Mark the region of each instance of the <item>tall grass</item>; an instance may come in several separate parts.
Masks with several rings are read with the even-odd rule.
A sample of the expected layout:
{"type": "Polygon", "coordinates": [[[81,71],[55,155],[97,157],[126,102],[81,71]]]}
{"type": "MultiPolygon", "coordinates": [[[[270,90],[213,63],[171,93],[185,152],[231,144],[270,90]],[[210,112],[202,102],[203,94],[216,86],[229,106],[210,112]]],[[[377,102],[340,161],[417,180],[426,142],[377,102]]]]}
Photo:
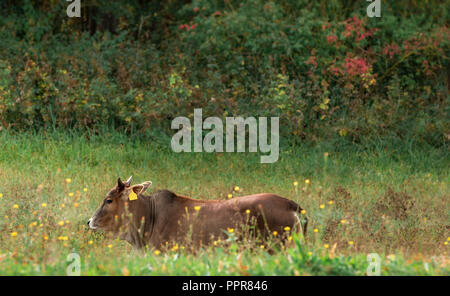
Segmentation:
{"type": "Polygon", "coordinates": [[[382,274],[449,274],[448,263],[449,209],[449,158],[446,150],[409,144],[375,143],[362,147],[338,147],[328,144],[282,148],[279,161],[273,164],[260,164],[258,155],[250,153],[186,153],[176,154],[163,145],[141,138],[128,137],[107,130],[101,135],[61,132],[17,133],[5,132],[0,133],[0,274],[64,274],[68,265],[66,255],[74,251],[81,255],[83,274],[170,274],[187,275],[249,274],[256,275],[344,274],[364,275],[367,267],[366,254],[376,252],[382,256],[382,274]],[[164,251],[157,255],[152,248],[144,255],[137,253],[126,243],[87,230],[85,224],[119,175],[124,178],[134,175],[134,182],[152,180],[153,186],[149,191],[166,188],[180,194],[205,199],[226,199],[229,192],[236,196],[262,192],[273,192],[294,200],[304,208],[310,221],[307,242],[303,244],[296,238],[294,247],[269,255],[264,249],[248,250],[236,243],[208,247],[194,255],[182,249],[164,251]],[[232,190],[235,185],[240,187],[239,193],[232,190]]]}

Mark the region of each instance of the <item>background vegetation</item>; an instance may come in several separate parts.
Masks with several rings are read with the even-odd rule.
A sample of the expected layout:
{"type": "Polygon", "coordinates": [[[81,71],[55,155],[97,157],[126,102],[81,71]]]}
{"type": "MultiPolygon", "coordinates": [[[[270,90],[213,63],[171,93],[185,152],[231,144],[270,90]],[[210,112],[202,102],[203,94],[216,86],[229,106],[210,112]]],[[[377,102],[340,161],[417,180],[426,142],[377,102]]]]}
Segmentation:
{"type": "Polygon", "coordinates": [[[334,0],[324,1],[289,0],[271,1],[256,0],[236,1],[196,0],[192,1],[82,0],[82,18],[68,18],[65,11],[70,2],[55,0],[3,0],[0,6],[0,274],[66,274],[68,253],[77,252],[82,258],[82,274],[272,275],[364,275],[367,267],[366,254],[376,252],[382,256],[382,275],[449,275],[448,256],[450,210],[449,179],[449,54],[448,1],[382,1],[381,18],[367,18],[366,13],[367,1],[334,0]],[[310,224],[307,241],[294,237],[294,247],[270,255],[263,249],[251,250],[231,240],[193,254],[180,247],[168,246],[167,250],[149,250],[144,257],[135,253],[128,244],[87,230],[85,224],[117,177],[125,178],[134,174],[135,182],[153,180],[154,189],[168,188],[180,194],[207,199],[219,199],[260,192],[274,192],[294,200],[306,209],[310,224]],[[177,116],[192,117],[194,108],[203,108],[203,116],[280,116],[281,148],[279,162],[260,165],[258,153],[177,154],[170,151],[170,122],[177,116]]]}
{"type": "Polygon", "coordinates": [[[202,108],[204,116],[280,116],[283,143],[290,144],[306,141],[316,142],[320,140],[362,142],[375,138],[408,138],[438,146],[446,145],[450,137],[448,121],[449,56],[448,1],[383,1],[381,18],[367,18],[366,13],[367,1],[295,1],[291,0],[273,1],[254,0],[244,1],[120,1],[92,0],[82,1],[82,18],[67,18],[66,13],[67,2],[51,0],[40,1],[22,0],[18,1],[2,1],[0,27],[0,116],[3,128],[27,129],[32,128],[65,128],[92,129],[105,124],[118,130],[149,135],[164,140],[170,133],[170,122],[176,115],[191,116],[195,107],[202,108]]]}

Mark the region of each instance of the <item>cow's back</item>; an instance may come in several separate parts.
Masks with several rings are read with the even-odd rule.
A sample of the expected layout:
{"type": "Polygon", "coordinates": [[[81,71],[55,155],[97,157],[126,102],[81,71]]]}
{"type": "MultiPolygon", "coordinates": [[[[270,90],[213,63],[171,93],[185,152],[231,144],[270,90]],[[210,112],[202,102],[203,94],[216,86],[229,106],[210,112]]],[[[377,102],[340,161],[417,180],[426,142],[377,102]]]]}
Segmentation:
{"type": "Polygon", "coordinates": [[[276,231],[280,233],[288,226],[291,230],[299,221],[299,212],[301,211],[301,207],[293,201],[277,195],[268,193],[261,193],[263,194],[258,194],[240,197],[229,201],[235,203],[240,212],[245,212],[249,210],[252,216],[257,217],[258,227],[263,233],[276,231]]]}
{"type": "Polygon", "coordinates": [[[152,244],[157,245],[163,244],[167,241],[175,241],[182,242],[189,239],[196,243],[208,243],[218,238],[225,238],[227,230],[232,229],[237,232],[251,222],[256,224],[258,232],[266,236],[274,231],[282,233],[287,226],[292,229],[299,222],[298,213],[301,209],[295,202],[274,194],[266,193],[238,197],[228,200],[199,200],[180,196],[168,190],[161,190],[151,195],[157,201],[158,207],[155,229],[155,235],[151,240],[152,244]],[[191,234],[190,238],[186,237],[191,234]]]}

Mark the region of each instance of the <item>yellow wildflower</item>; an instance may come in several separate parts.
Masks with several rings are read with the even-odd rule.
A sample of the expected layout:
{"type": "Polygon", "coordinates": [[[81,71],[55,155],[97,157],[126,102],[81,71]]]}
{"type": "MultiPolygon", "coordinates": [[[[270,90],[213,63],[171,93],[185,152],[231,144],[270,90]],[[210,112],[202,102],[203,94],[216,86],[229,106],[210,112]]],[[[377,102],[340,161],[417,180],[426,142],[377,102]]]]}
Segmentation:
{"type": "Polygon", "coordinates": [[[126,267],[123,267],[122,270],[122,275],[127,276],[129,276],[130,272],[129,271],[126,267]]]}
{"type": "Polygon", "coordinates": [[[278,235],[278,232],[277,231],[273,231],[273,235],[276,236],[278,235]]]}
{"type": "Polygon", "coordinates": [[[16,232],[11,232],[11,236],[14,237],[16,237],[18,233],[16,232]]]}
{"type": "Polygon", "coordinates": [[[391,261],[395,261],[396,257],[395,254],[391,254],[387,256],[387,259],[391,261]]]}
{"type": "Polygon", "coordinates": [[[306,179],[305,182],[305,184],[310,184],[310,180],[308,179],[306,179]]]}
{"type": "Polygon", "coordinates": [[[48,205],[46,203],[42,203],[41,205],[42,207],[46,207],[48,205]]]}
{"type": "Polygon", "coordinates": [[[16,204],[14,204],[13,207],[15,209],[19,208],[20,207],[16,204]]]}
{"type": "Polygon", "coordinates": [[[234,189],[234,191],[239,192],[237,191],[241,191],[240,190],[239,186],[235,186],[234,189]]]}
{"type": "Polygon", "coordinates": [[[229,199],[230,199],[234,196],[232,194],[228,194],[227,197],[229,199]]]}
{"type": "Polygon", "coordinates": [[[324,248],[326,249],[329,248],[329,244],[324,244],[324,248]]]}
{"type": "Polygon", "coordinates": [[[298,186],[298,182],[296,181],[292,183],[294,184],[293,185],[296,187],[298,186]]]}
{"type": "Polygon", "coordinates": [[[250,210],[248,208],[246,211],[246,214],[250,214],[250,210]]]}
{"type": "Polygon", "coordinates": [[[349,241],[348,243],[349,245],[353,245],[355,243],[353,241],[349,241]]]}
{"type": "Polygon", "coordinates": [[[84,192],[88,192],[86,191],[89,189],[85,188],[83,190],[84,192]]]}
{"type": "Polygon", "coordinates": [[[71,183],[72,180],[69,178],[67,178],[65,179],[66,183],[71,183]]]}
{"type": "Polygon", "coordinates": [[[155,255],[159,255],[161,252],[159,250],[155,250],[154,253],[155,255]]]}
{"type": "Polygon", "coordinates": [[[234,232],[234,228],[227,228],[227,229],[229,233],[233,233],[234,232]]]}
{"type": "Polygon", "coordinates": [[[320,209],[324,209],[325,205],[323,204],[322,203],[319,207],[320,209]]]}
{"type": "Polygon", "coordinates": [[[316,228],[313,230],[316,234],[318,231],[318,229],[316,228]]]}
{"type": "Polygon", "coordinates": [[[74,195],[73,191],[72,193],[71,191],[68,195],[70,196],[68,197],[73,197],[74,195]]]}
{"type": "Polygon", "coordinates": [[[289,226],[285,226],[287,227],[284,227],[285,232],[286,231],[290,231],[291,228],[289,226]]]}
{"type": "Polygon", "coordinates": [[[201,207],[200,206],[196,206],[194,207],[195,211],[199,211],[201,207]]]}

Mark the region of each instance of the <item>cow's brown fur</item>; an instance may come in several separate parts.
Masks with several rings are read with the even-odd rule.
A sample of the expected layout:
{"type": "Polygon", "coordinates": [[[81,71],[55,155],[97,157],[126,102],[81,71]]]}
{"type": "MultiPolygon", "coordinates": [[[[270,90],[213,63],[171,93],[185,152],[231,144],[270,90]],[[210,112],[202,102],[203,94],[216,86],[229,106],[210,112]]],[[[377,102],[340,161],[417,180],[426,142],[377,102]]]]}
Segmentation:
{"type": "MultiPolygon", "coordinates": [[[[257,230],[253,234],[258,235],[260,239],[266,238],[275,231],[280,234],[285,233],[286,225],[292,230],[303,228],[304,235],[306,232],[307,220],[303,215],[304,225],[299,225],[299,219],[301,208],[295,202],[274,194],[266,193],[238,197],[228,200],[200,200],[178,195],[168,190],[160,190],[148,196],[143,194],[143,184],[131,186],[125,183],[122,187],[120,179],[118,185],[109,192],[101,206],[94,214],[88,223],[91,228],[110,231],[119,235],[136,247],[140,248],[149,245],[159,248],[167,242],[184,244],[189,239],[194,245],[207,244],[214,240],[226,238],[226,230],[232,228],[238,233],[246,227],[253,226],[257,230]],[[128,198],[131,189],[139,195],[135,201],[128,198]]],[[[278,237],[287,238],[287,235],[278,237]]]]}

